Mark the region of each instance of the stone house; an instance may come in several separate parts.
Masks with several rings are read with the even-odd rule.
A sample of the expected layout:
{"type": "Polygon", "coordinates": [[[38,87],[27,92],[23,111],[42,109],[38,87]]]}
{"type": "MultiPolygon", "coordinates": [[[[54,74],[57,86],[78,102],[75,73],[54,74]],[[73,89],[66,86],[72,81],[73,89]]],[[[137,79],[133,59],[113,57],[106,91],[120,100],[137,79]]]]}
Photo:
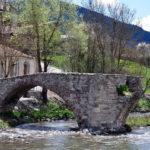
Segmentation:
{"type": "Polygon", "coordinates": [[[12,20],[13,26],[3,26],[4,23],[2,17],[3,19],[3,12],[7,10],[8,11],[12,11],[11,8],[12,10],[11,4],[8,3],[3,0],[0,0],[0,33],[1,37],[0,42],[1,40],[0,49],[0,78],[10,77],[22,75],[28,74],[32,74],[38,72],[37,62],[35,57],[28,55],[25,54],[15,49],[8,46],[6,46],[8,44],[7,41],[11,36],[13,32],[14,27],[16,27],[15,20],[15,18],[12,18],[12,20]],[[4,44],[1,43],[5,43],[5,45],[4,44]]]}
{"type": "Polygon", "coordinates": [[[28,55],[25,54],[12,48],[2,45],[0,45],[0,78],[9,77],[18,76],[28,74],[33,74],[37,72],[38,72],[38,68],[36,58],[32,56],[28,55]]]}

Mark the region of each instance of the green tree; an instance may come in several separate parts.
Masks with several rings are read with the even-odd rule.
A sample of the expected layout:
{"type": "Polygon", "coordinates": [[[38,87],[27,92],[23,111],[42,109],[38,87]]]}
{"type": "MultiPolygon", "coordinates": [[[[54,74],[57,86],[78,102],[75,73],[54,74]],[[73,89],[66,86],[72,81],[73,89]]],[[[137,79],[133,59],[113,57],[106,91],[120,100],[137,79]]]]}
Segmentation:
{"type": "MultiPolygon", "coordinates": [[[[76,7],[70,3],[65,3],[58,0],[28,0],[24,2],[21,1],[23,5],[21,10],[21,14],[19,18],[21,25],[21,30],[16,37],[20,39],[24,39],[22,44],[31,49],[35,51],[35,55],[37,58],[38,68],[39,72],[47,72],[47,70],[48,66],[51,61],[50,60],[53,55],[57,53],[56,51],[55,51],[61,40],[61,35],[63,34],[67,34],[67,32],[71,29],[73,25],[76,21],[77,16],[76,7]],[[42,60],[44,64],[44,68],[43,70],[41,64],[42,60]],[[32,40],[32,44],[30,46],[29,42],[30,44],[32,40]]],[[[43,96],[45,100],[46,98],[46,93],[47,93],[46,89],[43,89],[43,96]]],[[[48,101],[46,100],[45,104],[48,101]]]]}
{"type": "Polygon", "coordinates": [[[75,72],[73,71],[82,72],[86,72],[86,61],[87,45],[87,36],[84,28],[84,24],[82,23],[80,24],[75,24],[71,30],[69,31],[67,36],[63,43],[63,49],[67,50],[66,51],[66,57],[68,57],[68,71],[70,71],[75,72]]]}
{"type": "Polygon", "coordinates": [[[30,32],[34,38],[35,40],[36,54],[38,62],[39,72],[43,72],[42,71],[46,72],[47,70],[48,65],[49,61],[49,57],[46,57],[53,53],[53,50],[56,44],[57,43],[61,40],[60,35],[62,34],[62,30],[66,35],[66,31],[70,30],[68,28],[72,26],[74,21],[76,17],[76,7],[68,3],[66,3],[56,0],[44,0],[46,1],[40,0],[27,0],[25,3],[25,7],[24,7],[21,19],[22,19],[21,22],[23,22],[25,27],[31,30],[30,32]],[[42,70],[41,63],[42,57],[43,55],[44,65],[44,70],[42,70]]]}

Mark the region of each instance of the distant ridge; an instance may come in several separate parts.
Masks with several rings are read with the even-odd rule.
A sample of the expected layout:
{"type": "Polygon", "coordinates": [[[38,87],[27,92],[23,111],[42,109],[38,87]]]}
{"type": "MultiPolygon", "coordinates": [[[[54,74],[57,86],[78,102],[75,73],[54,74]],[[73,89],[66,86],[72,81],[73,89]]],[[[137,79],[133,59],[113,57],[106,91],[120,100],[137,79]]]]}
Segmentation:
{"type": "MultiPolygon", "coordinates": [[[[150,32],[144,30],[140,27],[137,26],[137,30],[135,34],[133,36],[131,40],[133,40],[137,42],[138,43],[139,43],[143,42],[148,43],[150,44],[150,32]]],[[[90,10],[83,7],[79,7],[78,9],[78,13],[83,15],[83,19],[86,20],[88,20],[92,22],[93,21],[92,18],[91,16],[94,15],[92,16],[96,16],[96,20],[94,20],[94,21],[99,22],[99,19],[101,14],[98,13],[90,10]]],[[[106,15],[104,19],[107,24],[111,26],[109,27],[111,27],[112,18],[111,18],[107,16],[106,15]]],[[[132,28],[136,25],[129,24],[129,28],[132,28]]]]}

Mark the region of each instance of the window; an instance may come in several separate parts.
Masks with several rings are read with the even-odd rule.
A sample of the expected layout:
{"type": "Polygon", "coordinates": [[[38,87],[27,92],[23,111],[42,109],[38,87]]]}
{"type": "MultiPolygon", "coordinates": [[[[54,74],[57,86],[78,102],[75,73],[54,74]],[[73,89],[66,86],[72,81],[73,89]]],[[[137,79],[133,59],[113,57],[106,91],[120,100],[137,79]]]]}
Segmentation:
{"type": "Polygon", "coordinates": [[[30,67],[28,63],[24,63],[24,75],[31,73],[30,72],[30,67]]]}

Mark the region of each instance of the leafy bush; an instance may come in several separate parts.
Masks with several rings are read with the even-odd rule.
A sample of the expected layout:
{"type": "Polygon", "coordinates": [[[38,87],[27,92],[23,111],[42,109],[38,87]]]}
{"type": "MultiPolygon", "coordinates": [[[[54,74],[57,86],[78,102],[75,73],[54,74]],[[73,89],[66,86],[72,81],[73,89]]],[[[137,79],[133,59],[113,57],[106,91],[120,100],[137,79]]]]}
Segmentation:
{"type": "Polygon", "coordinates": [[[117,91],[119,95],[127,95],[125,94],[130,92],[128,86],[126,85],[121,85],[117,87],[117,91]]]}
{"type": "Polygon", "coordinates": [[[21,112],[14,110],[12,111],[7,112],[3,113],[0,113],[0,117],[4,117],[13,118],[17,118],[21,116],[21,112]]]}
{"type": "Polygon", "coordinates": [[[62,109],[57,103],[53,102],[49,102],[47,105],[47,106],[40,107],[39,109],[26,112],[22,112],[14,110],[6,113],[1,113],[0,116],[3,116],[11,118],[24,118],[25,116],[29,116],[31,118],[36,119],[53,118],[60,118],[64,119],[75,118],[73,112],[67,109],[62,109]]]}
{"type": "Polygon", "coordinates": [[[12,112],[12,116],[19,117],[21,117],[22,113],[18,111],[14,110],[12,112]]]}
{"type": "Polygon", "coordinates": [[[146,110],[150,109],[150,102],[144,99],[140,99],[140,100],[137,106],[136,107],[137,112],[138,111],[142,110],[146,110]]]}

